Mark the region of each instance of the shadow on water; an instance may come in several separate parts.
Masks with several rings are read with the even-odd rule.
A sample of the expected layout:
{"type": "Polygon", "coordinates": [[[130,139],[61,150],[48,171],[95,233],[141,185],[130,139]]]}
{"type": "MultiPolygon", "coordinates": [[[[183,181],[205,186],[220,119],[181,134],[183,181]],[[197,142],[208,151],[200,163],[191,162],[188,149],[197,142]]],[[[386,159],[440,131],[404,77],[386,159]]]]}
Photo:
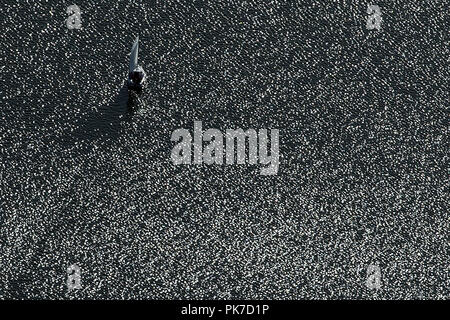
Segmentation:
{"type": "Polygon", "coordinates": [[[132,117],[142,109],[143,104],[140,97],[141,93],[137,93],[132,91],[129,91],[128,95],[127,108],[128,111],[130,116],[130,121],[132,117]]]}
{"type": "Polygon", "coordinates": [[[90,143],[94,141],[100,141],[105,142],[113,140],[121,135],[124,124],[131,122],[134,114],[140,110],[140,100],[139,93],[129,92],[125,82],[124,82],[113,102],[107,105],[101,106],[94,112],[80,120],[78,127],[63,137],[63,143],[71,144],[69,142],[80,141],[90,143]]]}

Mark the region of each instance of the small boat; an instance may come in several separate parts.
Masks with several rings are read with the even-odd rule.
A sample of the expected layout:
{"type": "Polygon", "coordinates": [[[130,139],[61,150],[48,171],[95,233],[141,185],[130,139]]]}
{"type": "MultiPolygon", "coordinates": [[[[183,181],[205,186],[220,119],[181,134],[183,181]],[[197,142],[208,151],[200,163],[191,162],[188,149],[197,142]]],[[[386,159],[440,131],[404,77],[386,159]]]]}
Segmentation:
{"type": "Polygon", "coordinates": [[[141,91],[146,81],[146,74],[143,68],[138,65],[139,38],[139,35],[133,44],[130,57],[129,74],[127,83],[128,89],[136,91],[141,91]]]}

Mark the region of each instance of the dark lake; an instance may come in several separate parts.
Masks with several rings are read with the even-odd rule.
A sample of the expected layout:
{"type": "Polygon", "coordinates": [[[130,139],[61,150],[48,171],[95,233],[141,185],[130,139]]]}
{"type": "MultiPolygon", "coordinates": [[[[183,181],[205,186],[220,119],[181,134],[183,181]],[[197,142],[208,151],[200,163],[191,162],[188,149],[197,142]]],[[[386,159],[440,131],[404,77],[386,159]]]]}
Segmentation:
{"type": "Polygon", "coordinates": [[[0,298],[294,299],[381,298],[448,298],[448,232],[449,228],[448,131],[448,27],[444,20],[445,4],[413,4],[379,1],[383,17],[382,30],[366,30],[367,2],[355,1],[341,3],[264,1],[74,1],[80,8],[82,29],[67,29],[67,1],[20,2],[5,0],[0,11],[0,228],[0,298]],[[178,127],[192,130],[195,120],[202,121],[204,129],[280,129],[280,163],[278,175],[261,176],[259,165],[174,165],[169,157],[174,144],[169,138],[178,127]],[[148,84],[140,95],[130,95],[126,86],[130,48],[137,34],[140,38],[140,61],[148,76],[148,84]],[[67,268],[75,263],[81,270],[82,290],[67,291],[67,268]],[[373,290],[366,285],[368,266],[377,264],[381,271],[381,289],[373,290]]]}

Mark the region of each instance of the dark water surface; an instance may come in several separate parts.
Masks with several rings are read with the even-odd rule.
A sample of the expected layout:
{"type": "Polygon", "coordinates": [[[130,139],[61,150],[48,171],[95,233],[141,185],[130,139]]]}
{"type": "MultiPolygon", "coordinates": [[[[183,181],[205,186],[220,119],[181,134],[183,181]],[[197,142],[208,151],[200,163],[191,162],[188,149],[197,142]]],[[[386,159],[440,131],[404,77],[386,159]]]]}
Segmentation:
{"type": "Polygon", "coordinates": [[[82,30],[68,30],[65,24],[67,1],[6,1],[0,13],[3,32],[0,36],[0,178],[0,298],[262,298],[285,299],[314,298],[449,298],[448,240],[449,221],[448,138],[448,67],[449,47],[444,2],[413,4],[408,1],[377,1],[383,12],[382,32],[366,30],[367,2],[347,1],[342,4],[246,1],[209,2],[203,1],[75,1],[81,9],[82,30]],[[259,165],[206,165],[174,166],[171,161],[171,133],[178,128],[193,129],[193,120],[202,120],[204,129],[276,128],[280,130],[280,168],[277,176],[259,176],[259,165]],[[125,86],[130,48],[137,33],[140,37],[140,59],[149,77],[148,86],[140,96],[130,98],[125,86]],[[82,289],[68,292],[66,268],[77,263],[82,269],[82,289]],[[377,263],[381,270],[381,288],[373,291],[366,286],[367,266],[377,263]]]}

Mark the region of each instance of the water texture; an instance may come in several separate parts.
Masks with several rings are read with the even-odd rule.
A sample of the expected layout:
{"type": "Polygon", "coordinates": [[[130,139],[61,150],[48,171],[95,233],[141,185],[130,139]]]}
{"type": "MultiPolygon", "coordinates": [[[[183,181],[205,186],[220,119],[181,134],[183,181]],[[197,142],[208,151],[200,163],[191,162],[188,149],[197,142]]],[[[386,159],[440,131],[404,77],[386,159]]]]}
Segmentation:
{"type": "Polygon", "coordinates": [[[448,7],[444,1],[376,1],[382,11],[382,30],[366,30],[367,2],[363,1],[210,1],[35,1],[6,1],[2,3],[0,44],[0,298],[99,299],[111,298],[138,299],[332,299],[345,298],[386,299],[449,298],[449,268],[448,91],[449,69],[448,7]],[[260,176],[260,165],[173,165],[170,158],[172,148],[171,133],[178,128],[193,129],[194,120],[203,121],[204,129],[280,129],[280,166],[277,176],[260,176]],[[140,38],[140,61],[149,76],[148,86],[140,96],[130,96],[125,85],[130,48],[137,34],[140,38]],[[67,268],[75,263],[81,268],[81,290],[67,290],[67,268]],[[80,6],[82,29],[68,29],[65,21],[69,4],[80,6]],[[374,289],[367,285],[367,267],[376,264],[381,270],[381,287],[374,289]]]}

